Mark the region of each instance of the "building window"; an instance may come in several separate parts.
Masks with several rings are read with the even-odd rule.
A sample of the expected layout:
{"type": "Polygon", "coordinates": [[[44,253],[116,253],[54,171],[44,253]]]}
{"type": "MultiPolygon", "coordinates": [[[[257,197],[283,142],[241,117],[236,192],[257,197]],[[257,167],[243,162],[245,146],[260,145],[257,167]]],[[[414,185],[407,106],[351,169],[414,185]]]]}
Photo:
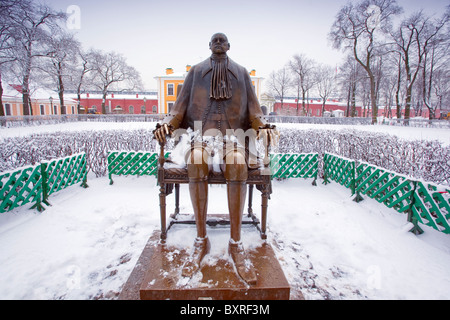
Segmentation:
{"type": "Polygon", "coordinates": [[[317,109],[317,116],[320,116],[320,109],[317,109]]]}
{"type": "Polygon", "coordinates": [[[54,110],[54,114],[57,115],[58,114],[57,105],[55,105],[53,106],[54,110]]]}
{"type": "Polygon", "coordinates": [[[44,105],[40,105],[40,115],[45,115],[45,110],[44,107],[45,109],[44,105]]]}
{"type": "Polygon", "coordinates": [[[3,105],[5,106],[5,115],[7,116],[11,116],[11,106],[12,105],[8,104],[3,105]]]}
{"type": "Polygon", "coordinates": [[[141,106],[141,114],[145,114],[146,113],[146,109],[145,106],[141,106]]]}
{"type": "Polygon", "coordinates": [[[157,107],[155,104],[152,108],[152,113],[157,113],[157,107]]]}
{"type": "Polygon", "coordinates": [[[167,95],[170,96],[174,96],[174,84],[170,83],[168,84],[167,85],[167,95]]]}
{"type": "Polygon", "coordinates": [[[75,106],[72,106],[72,114],[75,114],[75,106]]]}
{"type": "Polygon", "coordinates": [[[172,108],[174,104],[173,102],[168,102],[167,106],[168,104],[168,112],[170,113],[172,108]]]}
{"type": "Polygon", "coordinates": [[[129,112],[130,114],[134,114],[134,107],[132,106],[129,107],[129,112]]]}

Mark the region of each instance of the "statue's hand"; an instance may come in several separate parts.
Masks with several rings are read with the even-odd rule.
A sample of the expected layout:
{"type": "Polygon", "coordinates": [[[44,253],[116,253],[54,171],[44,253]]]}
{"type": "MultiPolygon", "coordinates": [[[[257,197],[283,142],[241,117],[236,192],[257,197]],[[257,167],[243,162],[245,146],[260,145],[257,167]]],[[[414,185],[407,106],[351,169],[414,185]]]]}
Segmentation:
{"type": "Polygon", "coordinates": [[[162,125],[158,123],[156,126],[156,129],[153,131],[154,137],[159,143],[164,144],[166,143],[166,136],[171,135],[172,135],[173,131],[173,129],[172,125],[166,123],[162,124],[162,125]]]}
{"type": "Polygon", "coordinates": [[[268,142],[267,143],[268,146],[275,147],[278,145],[280,134],[276,127],[276,126],[268,124],[264,126],[259,128],[257,136],[257,139],[263,139],[268,142]]]}

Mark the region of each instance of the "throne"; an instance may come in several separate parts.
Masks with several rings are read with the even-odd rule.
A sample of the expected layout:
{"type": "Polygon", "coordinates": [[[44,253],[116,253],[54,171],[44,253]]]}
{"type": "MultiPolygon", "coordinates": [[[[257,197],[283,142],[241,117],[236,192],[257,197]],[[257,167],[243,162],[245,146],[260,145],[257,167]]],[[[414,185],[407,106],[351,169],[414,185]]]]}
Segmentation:
{"type": "MultiPolygon", "coordinates": [[[[176,224],[188,224],[195,225],[195,218],[188,219],[189,214],[180,213],[179,203],[180,197],[180,184],[189,184],[187,168],[165,168],[164,165],[166,161],[165,154],[165,145],[160,142],[160,152],[158,162],[158,168],[157,177],[160,188],[160,193],[159,197],[160,205],[161,231],[160,239],[165,240],[168,232],[171,227],[176,224]],[[166,216],[166,197],[172,193],[175,188],[175,210],[170,216],[169,224],[167,223],[166,216]]],[[[243,219],[242,224],[250,224],[255,226],[260,233],[261,239],[267,239],[266,230],[268,201],[272,192],[271,181],[271,174],[266,174],[270,171],[269,162],[268,146],[266,148],[264,167],[255,169],[249,169],[246,183],[248,186],[248,202],[247,219],[243,219]],[[259,220],[253,212],[252,204],[254,187],[261,192],[261,219],[259,220]]],[[[208,214],[207,226],[229,225],[230,221],[226,217],[226,215],[208,214]]],[[[210,172],[208,179],[208,184],[226,184],[226,180],[223,173],[210,172]]]]}

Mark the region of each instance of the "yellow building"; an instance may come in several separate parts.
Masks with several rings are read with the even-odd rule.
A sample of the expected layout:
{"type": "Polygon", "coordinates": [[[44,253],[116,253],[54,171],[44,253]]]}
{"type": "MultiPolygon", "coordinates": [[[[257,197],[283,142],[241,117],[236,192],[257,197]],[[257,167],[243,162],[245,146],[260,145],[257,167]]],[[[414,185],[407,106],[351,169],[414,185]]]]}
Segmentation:
{"type": "MultiPolygon", "coordinates": [[[[185,78],[191,67],[191,66],[187,64],[185,72],[177,73],[176,74],[172,68],[166,68],[166,73],[165,75],[154,77],[157,81],[158,101],[159,109],[158,107],[159,113],[166,114],[170,111],[176,100],[179,88],[184,82],[185,78]]],[[[264,78],[256,76],[256,72],[254,69],[249,73],[251,78],[253,86],[255,90],[258,100],[260,100],[261,96],[262,82],[264,78]]]]}

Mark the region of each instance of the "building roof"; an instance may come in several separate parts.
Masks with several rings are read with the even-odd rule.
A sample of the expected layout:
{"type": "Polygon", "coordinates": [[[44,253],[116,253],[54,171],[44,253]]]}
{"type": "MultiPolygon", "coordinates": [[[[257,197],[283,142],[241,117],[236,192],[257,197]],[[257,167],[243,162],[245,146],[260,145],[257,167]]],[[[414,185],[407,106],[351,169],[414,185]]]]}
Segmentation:
{"type": "MultiPolygon", "coordinates": [[[[32,100],[42,100],[48,101],[51,96],[55,101],[59,101],[58,94],[57,92],[49,89],[43,88],[37,88],[33,89],[30,89],[31,97],[32,100]]],[[[3,88],[3,97],[17,100],[22,101],[22,86],[15,84],[9,84],[3,88]]],[[[66,95],[64,100],[73,103],[76,101],[66,95]]]]}
{"type": "MultiPolygon", "coordinates": [[[[138,94],[138,97],[136,97],[136,93],[126,93],[124,94],[115,93],[111,94],[107,94],[106,99],[111,100],[124,100],[122,99],[131,100],[143,100],[144,97],[148,100],[157,100],[157,94],[138,94]]],[[[95,93],[93,94],[89,93],[89,100],[90,99],[101,99],[103,98],[102,94],[95,93]]],[[[71,98],[76,99],[77,99],[77,94],[73,93],[69,93],[65,95],[71,98]]],[[[87,95],[88,93],[82,93],[81,95],[81,99],[88,99],[87,95]]]]}

